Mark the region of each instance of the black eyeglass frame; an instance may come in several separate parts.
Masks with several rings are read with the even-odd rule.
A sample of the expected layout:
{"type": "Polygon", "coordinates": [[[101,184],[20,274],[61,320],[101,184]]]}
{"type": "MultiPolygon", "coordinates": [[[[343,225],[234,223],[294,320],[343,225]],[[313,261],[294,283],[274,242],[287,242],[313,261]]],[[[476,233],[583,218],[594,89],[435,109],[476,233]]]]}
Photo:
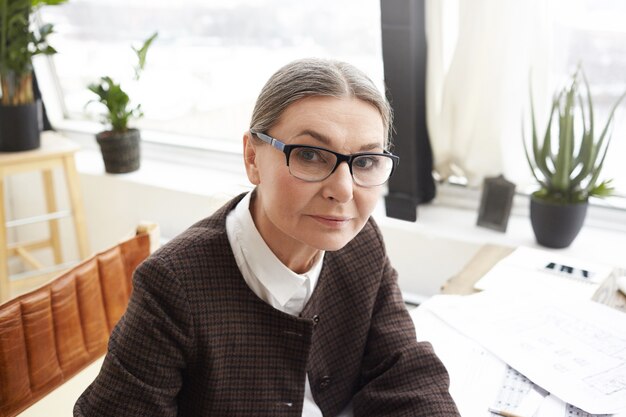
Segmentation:
{"type": "Polygon", "coordinates": [[[335,155],[337,159],[335,165],[326,177],[316,180],[308,180],[297,177],[303,181],[312,182],[318,182],[323,181],[332,175],[336,170],[339,165],[343,162],[347,163],[354,182],[363,187],[375,187],[385,184],[393,174],[399,163],[399,157],[384,149],[382,153],[370,152],[366,152],[347,155],[330,150],[326,148],[316,146],[296,144],[288,145],[281,141],[266,134],[252,130],[249,132],[261,140],[269,144],[273,147],[284,153],[286,158],[286,164],[289,168],[289,161],[291,152],[295,149],[302,148],[307,148],[321,150],[335,155]],[[392,159],[392,168],[386,180],[380,184],[370,185],[361,185],[355,180],[352,168],[352,163],[355,158],[364,156],[384,156],[392,159]]]}

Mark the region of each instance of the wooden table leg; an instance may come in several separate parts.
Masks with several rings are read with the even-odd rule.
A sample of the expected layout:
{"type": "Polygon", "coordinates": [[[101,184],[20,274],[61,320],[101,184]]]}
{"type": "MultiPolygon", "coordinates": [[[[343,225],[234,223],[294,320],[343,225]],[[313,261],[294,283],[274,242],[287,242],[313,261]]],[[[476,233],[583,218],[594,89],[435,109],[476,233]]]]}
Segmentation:
{"type": "Polygon", "coordinates": [[[86,227],[86,223],[82,204],[80,188],[78,176],[73,155],[68,155],[63,158],[68,191],[71,204],[72,215],[75,227],[80,258],[85,259],[90,255],[89,244],[87,238],[86,227]]]}
{"type": "Polygon", "coordinates": [[[4,176],[0,175],[0,303],[10,299],[9,277],[8,272],[8,249],[6,231],[6,225],[4,193],[4,176]]]}
{"type": "MultiPolygon", "coordinates": [[[[46,203],[48,213],[53,213],[58,210],[56,200],[54,185],[53,171],[50,168],[42,171],[43,184],[46,203]]],[[[63,259],[58,219],[47,220],[50,237],[50,242],[54,258],[54,262],[56,265],[63,263],[63,259]]]]}

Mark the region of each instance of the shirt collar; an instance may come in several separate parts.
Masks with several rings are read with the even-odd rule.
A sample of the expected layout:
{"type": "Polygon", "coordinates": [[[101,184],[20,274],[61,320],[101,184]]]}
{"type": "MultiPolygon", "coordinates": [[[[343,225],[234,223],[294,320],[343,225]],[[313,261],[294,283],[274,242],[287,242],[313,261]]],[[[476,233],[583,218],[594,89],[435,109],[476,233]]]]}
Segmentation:
{"type": "Polygon", "coordinates": [[[245,259],[251,271],[276,300],[283,306],[305,285],[307,289],[306,294],[310,295],[311,288],[314,288],[321,271],[324,252],[322,252],[309,271],[303,274],[297,274],[284,265],[269,248],[258,231],[250,213],[251,192],[247,194],[235,208],[235,226],[234,231],[240,244],[245,259]]]}

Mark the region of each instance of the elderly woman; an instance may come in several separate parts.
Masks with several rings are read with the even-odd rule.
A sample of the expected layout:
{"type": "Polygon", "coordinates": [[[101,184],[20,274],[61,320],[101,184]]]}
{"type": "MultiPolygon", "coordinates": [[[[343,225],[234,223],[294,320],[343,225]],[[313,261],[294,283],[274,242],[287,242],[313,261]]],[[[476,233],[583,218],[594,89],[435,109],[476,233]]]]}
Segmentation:
{"type": "Polygon", "coordinates": [[[430,416],[456,416],[457,410],[449,394],[447,372],[428,343],[417,343],[412,322],[405,308],[380,233],[370,216],[399,159],[388,151],[391,116],[389,105],[363,73],[347,63],[306,58],[284,66],[270,78],[258,97],[250,127],[243,137],[244,165],[255,190],[235,198],[210,217],[200,221],[151,256],[134,273],[134,288],[127,311],[111,335],[108,352],[99,376],[77,401],[73,414],[79,416],[430,416]]]}

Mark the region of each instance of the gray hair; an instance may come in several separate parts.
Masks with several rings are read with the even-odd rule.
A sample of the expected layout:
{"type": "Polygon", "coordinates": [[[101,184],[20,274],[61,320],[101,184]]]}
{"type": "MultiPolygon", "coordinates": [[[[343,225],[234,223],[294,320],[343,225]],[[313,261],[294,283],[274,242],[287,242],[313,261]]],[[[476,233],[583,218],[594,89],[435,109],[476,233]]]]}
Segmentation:
{"type": "Polygon", "coordinates": [[[366,102],[374,106],[381,115],[385,134],[385,145],[389,145],[392,122],[392,111],[389,104],[365,73],[348,63],[332,60],[313,58],[307,58],[294,61],[284,66],[271,76],[259,94],[253,112],[249,129],[259,132],[266,132],[277,123],[280,117],[288,106],[301,99],[313,96],[327,96],[339,98],[355,98],[366,102]]]}

